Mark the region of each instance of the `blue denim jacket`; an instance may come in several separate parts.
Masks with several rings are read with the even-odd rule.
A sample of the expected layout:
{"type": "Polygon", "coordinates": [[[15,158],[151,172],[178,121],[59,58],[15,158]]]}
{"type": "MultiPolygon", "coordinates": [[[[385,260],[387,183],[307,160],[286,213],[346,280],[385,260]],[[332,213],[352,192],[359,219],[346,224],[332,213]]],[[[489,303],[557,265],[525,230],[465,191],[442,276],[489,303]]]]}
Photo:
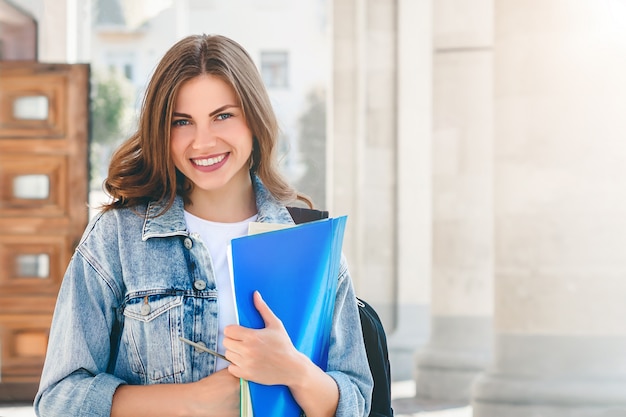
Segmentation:
{"type": "MultiPolygon", "coordinates": [[[[138,209],[116,209],[96,216],[87,227],[67,269],[58,297],[51,328],[47,355],[38,392],[34,404],[37,416],[110,416],[113,393],[120,384],[186,383],[196,381],[215,371],[215,357],[196,350],[179,341],[179,336],[202,341],[210,348],[217,350],[218,324],[218,307],[216,286],[208,252],[198,237],[188,232],[184,219],[182,198],[177,198],[173,206],[161,216],[153,217],[163,208],[156,202],[138,209]],[[119,339],[110,335],[121,334],[119,339]]],[[[365,416],[369,411],[373,384],[364,347],[355,295],[345,260],[341,261],[327,372],[338,384],[340,395],[336,416],[365,416]]],[[[293,223],[287,209],[275,200],[257,178],[253,178],[260,222],[293,223]]]]}

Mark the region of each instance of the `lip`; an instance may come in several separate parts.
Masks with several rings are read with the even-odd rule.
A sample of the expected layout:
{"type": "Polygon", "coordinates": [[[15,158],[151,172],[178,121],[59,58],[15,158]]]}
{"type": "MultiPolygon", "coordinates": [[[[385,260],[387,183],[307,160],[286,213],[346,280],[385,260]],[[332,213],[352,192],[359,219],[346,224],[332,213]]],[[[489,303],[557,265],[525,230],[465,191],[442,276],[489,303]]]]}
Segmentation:
{"type": "Polygon", "coordinates": [[[227,152],[226,153],[204,157],[198,157],[190,158],[190,162],[193,167],[197,170],[203,172],[212,172],[222,167],[228,160],[231,153],[227,152]],[[223,156],[223,158],[221,161],[214,163],[210,165],[199,165],[193,161],[204,160],[209,160],[221,157],[223,156]]]}

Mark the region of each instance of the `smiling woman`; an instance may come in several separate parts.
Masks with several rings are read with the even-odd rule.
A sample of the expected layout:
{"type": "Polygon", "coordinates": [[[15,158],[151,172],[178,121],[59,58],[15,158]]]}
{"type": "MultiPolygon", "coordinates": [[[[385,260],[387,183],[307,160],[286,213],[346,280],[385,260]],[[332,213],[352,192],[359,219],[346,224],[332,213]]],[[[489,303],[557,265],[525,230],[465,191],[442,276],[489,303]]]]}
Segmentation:
{"type": "Polygon", "coordinates": [[[171,155],[176,167],[185,177],[191,187],[189,198],[192,203],[186,208],[190,213],[208,220],[234,222],[251,217],[256,211],[249,170],[253,144],[253,138],[235,92],[233,88],[217,76],[209,75],[201,75],[184,83],[179,90],[175,103],[171,131],[171,155]],[[242,205],[229,202],[233,198],[240,199],[238,190],[247,190],[248,204],[242,205]],[[229,204],[232,208],[224,211],[224,204],[229,204]]]}
{"type": "Polygon", "coordinates": [[[202,35],[183,38],[164,55],[148,85],[137,131],[113,154],[105,187],[112,199],[89,224],[64,276],[51,328],[48,354],[35,404],[38,416],[163,416],[182,415],[205,416],[240,416],[240,377],[259,384],[287,386],[300,408],[308,417],[368,415],[373,385],[360,327],[358,307],[348,268],[343,258],[338,272],[327,366],[324,370],[295,348],[280,320],[260,296],[254,296],[254,306],[264,320],[265,328],[255,330],[237,325],[231,277],[227,256],[230,240],[246,235],[250,222],[294,224],[286,205],[298,199],[310,203],[280,176],[275,151],[279,128],[263,82],[250,56],[240,45],[227,37],[202,35]],[[181,340],[185,339],[203,347],[197,349],[181,340]]]}

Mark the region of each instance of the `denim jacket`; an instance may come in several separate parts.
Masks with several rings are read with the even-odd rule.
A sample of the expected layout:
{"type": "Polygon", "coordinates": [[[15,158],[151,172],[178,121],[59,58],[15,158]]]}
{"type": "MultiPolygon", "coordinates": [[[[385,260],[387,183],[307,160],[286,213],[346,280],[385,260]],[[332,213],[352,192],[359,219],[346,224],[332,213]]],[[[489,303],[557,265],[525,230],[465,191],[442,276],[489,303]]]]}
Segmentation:
{"type": "MultiPolygon", "coordinates": [[[[155,217],[163,207],[158,203],[151,203],[139,208],[111,210],[96,216],[87,227],[71,260],[61,286],[52,322],[46,360],[34,405],[37,416],[110,416],[113,393],[120,384],[189,383],[205,377],[215,371],[215,357],[196,350],[179,341],[179,336],[202,341],[211,349],[217,350],[218,324],[218,309],[216,283],[208,251],[197,235],[188,233],[184,218],[184,205],[178,196],[172,207],[161,216],[155,217]]],[[[340,394],[336,416],[365,416],[369,411],[373,384],[363,342],[355,294],[345,260],[341,261],[327,372],[336,381],[340,394]]],[[[259,222],[293,223],[287,209],[275,200],[257,178],[253,177],[259,222]]]]}

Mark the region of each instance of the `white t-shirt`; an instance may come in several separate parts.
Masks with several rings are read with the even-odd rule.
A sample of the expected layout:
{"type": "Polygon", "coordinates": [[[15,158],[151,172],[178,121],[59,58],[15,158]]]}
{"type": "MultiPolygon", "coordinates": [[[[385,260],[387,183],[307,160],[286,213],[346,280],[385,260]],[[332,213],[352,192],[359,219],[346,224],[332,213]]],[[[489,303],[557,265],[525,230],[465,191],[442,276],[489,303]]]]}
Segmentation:
{"type": "MultiPolygon", "coordinates": [[[[218,293],[218,352],[224,354],[225,350],[223,345],[224,333],[224,328],[228,325],[236,323],[236,317],[230,273],[227,258],[227,250],[232,239],[247,235],[248,231],[248,224],[257,220],[258,214],[238,223],[222,223],[209,221],[195,216],[185,210],[184,214],[186,223],[190,233],[197,233],[207,248],[210,255],[214,271],[218,293]]],[[[218,358],[216,370],[224,369],[228,366],[228,362],[218,358]]]]}

